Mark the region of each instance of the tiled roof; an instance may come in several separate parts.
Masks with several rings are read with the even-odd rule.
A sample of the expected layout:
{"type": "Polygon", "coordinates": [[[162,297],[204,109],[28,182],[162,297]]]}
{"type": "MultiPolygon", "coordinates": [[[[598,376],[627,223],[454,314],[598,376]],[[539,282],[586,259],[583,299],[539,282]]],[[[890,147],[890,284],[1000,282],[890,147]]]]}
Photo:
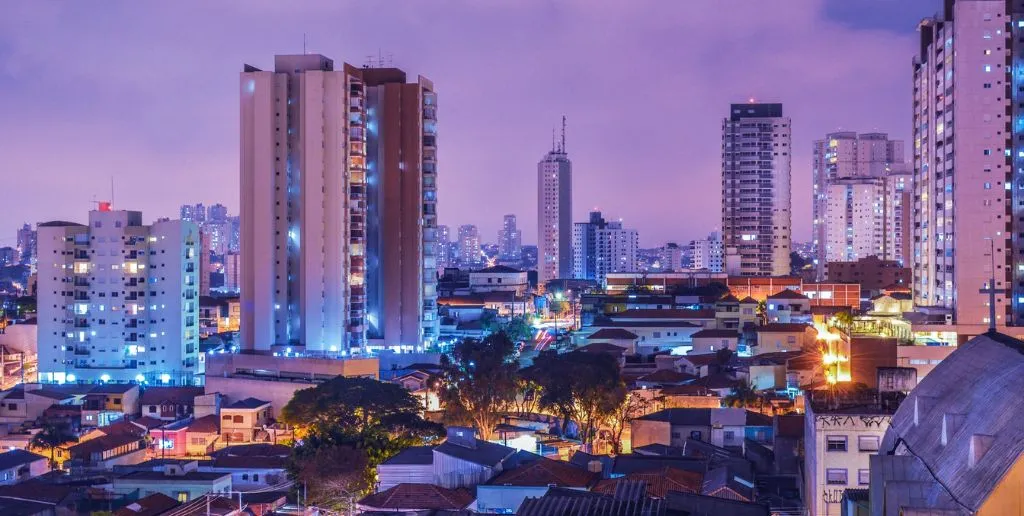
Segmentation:
{"type": "Polygon", "coordinates": [[[710,426],[711,422],[711,409],[707,408],[668,408],[643,416],[636,419],[643,421],[662,421],[677,425],[698,426],[710,426]]]}
{"type": "Polygon", "coordinates": [[[730,499],[683,492],[669,492],[664,500],[665,504],[673,514],[732,516],[769,516],[769,506],[760,504],[739,501],[730,499]]]}
{"type": "Polygon", "coordinates": [[[749,296],[747,296],[740,300],[741,305],[742,304],[758,304],[757,300],[749,296]]]}
{"type": "Polygon", "coordinates": [[[740,381],[726,373],[716,373],[698,379],[693,382],[693,384],[703,386],[710,389],[723,389],[735,387],[740,381]]]}
{"type": "Polygon", "coordinates": [[[227,456],[248,457],[281,456],[289,456],[292,449],[288,446],[280,444],[259,443],[257,444],[230,446],[214,452],[210,456],[217,457],[227,456]]]}
{"type": "Polygon", "coordinates": [[[620,482],[616,487],[615,495],[604,495],[596,493],[568,489],[552,488],[542,497],[524,499],[517,512],[517,516],[662,516],[666,514],[662,501],[644,496],[644,484],[636,482],[620,482]]]}
{"type": "Polygon", "coordinates": [[[147,429],[140,425],[138,425],[125,419],[123,419],[96,429],[107,435],[132,435],[137,437],[141,437],[147,433],[147,429]]]}
{"type": "Polygon", "coordinates": [[[17,484],[0,486],[0,498],[14,498],[44,503],[51,505],[59,504],[74,492],[75,488],[67,485],[60,485],[31,480],[17,484]]]}
{"type": "Polygon", "coordinates": [[[753,500],[754,496],[754,488],[737,479],[736,473],[727,466],[723,466],[709,471],[704,476],[704,482],[702,492],[704,495],[735,499],[749,502],[753,500]]]}
{"type": "Polygon", "coordinates": [[[592,491],[607,494],[613,494],[619,482],[624,481],[640,481],[645,483],[647,495],[658,498],[664,498],[669,491],[678,491],[694,493],[700,493],[703,482],[703,474],[699,472],[688,471],[667,466],[653,470],[629,473],[623,477],[612,479],[602,480],[592,491]]]}
{"type": "Polygon", "coordinates": [[[739,303],[740,301],[735,295],[729,294],[719,300],[719,302],[728,303],[739,303]]]}
{"type": "Polygon", "coordinates": [[[716,392],[711,390],[704,386],[690,384],[692,385],[680,385],[664,387],[660,390],[661,395],[692,396],[719,396],[716,392]]]}
{"type": "Polygon", "coordinates": [[[626,350],[624,347],[609,343],[597,342],[578,348],[576,351],[592,353],[608,353],[618,355],[624,354],[626,350]]]}
{"type": "Polygon", "coordinates": [[[149,387],[141,394],[140,401],[140,405],[179,404],[192,405],[196,396],[203,395],[205,392],[203,387],[199,387],[178,386],[176,387],[149,387]]]}
{"type": "Polygon", "coordinates": [[[251,397],[245,399],[236,401],[233,403],[222,408],[233,409],[255,409],[270,404],[270,402],[251,397]]]}
{"type": "Polygon", "coordinates": [[[790,333],[804,331],[809,329],[813,329],[813,327],[802,323],[770,323],[756,328],[757,333],[790,333]]]}
{"type": "Polygon", "coordinates": [[[74,445],[69,448],[69,452],[73,456],[79,456],[88,455],[92,453],[101,452],[114,449],[135,442],[141,442],[143,438],[138,435],[127,433],[106,435],[74,445]]]}
{"type": "Polygon", "coordinates": [[[370,495],[360,500],[358,504],[363,507],[375,509],[394,510],[404,509],[409,510],[456,510],[465,508],[475,499],[466,489],[449,489],[429,484],[402,483],[393,487],[375,494],[370,495]]]}
{"type": "Polygon", "coordinates": [[[194,420],[191,424],[188,425],[188,432],[201,433],[219,433],[219,416],[212,414],[194,420]]]}
{"type": "Polygon", "coordinates": [[[679,360],[684,360],[696,367],[700,367],[718,362],[719,360],[717,353],[706,353],[704,354],[690,354],[679,357],[679,360]]]}
{"type": "Polygon", "coordinates": [[[696,379],[696,376],[685,373],[664,369],[662,369],[650,374],[645,375],[638,378],[638,381],[652,383],[679,384],[696,379]]]}
{"type": "Polygon", "coordinates": [[[768,299],[779,299],[802,300],[806,300],[810,298],[800,293],[790,289],[784,289],[779,292],[768,296],[768,299]]]}
{"type": "Polygon", "coordinates": [[[638,338],[637,335],[627,330],[620,328],[603,328],[586,338],[589,340],[610,339],[624,339],[633,340],[638,338]]]}
{"type": "Polygon", "coordinates": [[[46,457],[21,449],[13,449],[0,454],[0,470],[6,470],[34,462],[38,460],[46,460],[46,457]]]}
{"type": "Polygon", "coordinates": [[[736,330],[720,329],[704,329],[693,334],[690,338],[738,338],[739,334],[736,330]]]}
{"type": "Polygon", "coordinates": [[[179,505],[178,501],[162,493],[155,493],[144,497],[114,512],[114,516],[157,516],[166,512],[179,505]]]}
{"type": "Polygon", "coordinates": [[[97,384],[88,392],[91,394],[123,394],[133,389],[137,389],[138,386],[134,384],[97,384]]]}
{"type": "Polygon", "coordinates": [[[547,486],[576,487],[581,488],[589,486],[599,478],[599,474],[590,472],[567,462],[541,457],[532,462],[502,473],[489,483],[495,485],[524,486],[547,486]]]}
{"type": "Polygon", "coordinates": [[[681,320],[630,320],[605,320],[595,321],[591,327],[604,328],[700,328],[700,325],[681,320]]]}
{"type": "Polygon", "coordinates": [[[55,400],[63,400],[68,399],[74,397],[68,394],[44,388],[42,389],[30,390],[26,392],[32,395],[39,396],[55,400]]]}
{"type": "Polygon", "coordinates": [[[144,427],[148,430],[150,430],[166,424],[166,422],[158,419],[147,416],[142,417],[137,419],[132,420],[131,422],[137,425],[140,425],[144,427]]]}
{"type": "Polygon", "coordinates": [[[710,309],[702,309],[698,310],[686,309],[630,309],[626,311],[607,315],[613,319],[674,319],[678,320],[695,319],[714,319],[715,315],[715,311],[710,309]]]}
{"type": "Polygon", "coordinates": [[[488,267],[480,270],[470,271],[470,274],[479,273],[520,273],[524,271],[507,266],[501,265],[496,265],[494,266],[488,267]]]}

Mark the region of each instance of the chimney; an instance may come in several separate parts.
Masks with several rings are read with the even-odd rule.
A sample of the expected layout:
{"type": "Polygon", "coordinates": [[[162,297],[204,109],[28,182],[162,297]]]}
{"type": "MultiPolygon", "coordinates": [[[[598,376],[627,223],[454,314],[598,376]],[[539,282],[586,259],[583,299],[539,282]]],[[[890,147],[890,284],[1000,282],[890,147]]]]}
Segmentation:
{"type": "Polygon", "coordinates": [[[599,460],[592,460],[587,463],[587,468],[588,472],[595,473],[601,473],[603,468],[603,463],[599,460]]]}

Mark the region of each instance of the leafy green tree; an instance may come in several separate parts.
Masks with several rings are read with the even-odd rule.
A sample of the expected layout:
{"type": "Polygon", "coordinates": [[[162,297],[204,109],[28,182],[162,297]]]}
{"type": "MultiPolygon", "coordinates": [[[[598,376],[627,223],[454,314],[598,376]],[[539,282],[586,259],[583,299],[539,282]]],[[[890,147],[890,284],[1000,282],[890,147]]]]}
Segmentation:
{"type": "Polygon", "coordinates": [[[69,425],[58,423],[45,423],[39,432],[34,435],[30,441],[30,448],[50,450],[50,462],[51,466],[56,466],[55,451],[58,447],[70,442],[76,442],[77,440],[69,425]]]}
{"type": "MultiPolygon", "coordinates": [[[[622,453],[623,434],[625,429],[633,419],[640,417],[652,411],[655,402],[635,391],[628,391],[624,394],[622,403],[612,412],[608,420],[610,439],[613,454],[617,455],[622,453]]],[[[626,391],[627,387],[623,385],[622,389],[626,391]]]]}
{"type": "Polygon", "coordinates": [[[606,421],[624,401],[626,393],[620,374],[618,361],[610,355],[574,351],[563,355],[548,349],[537,356],[528,375],[541,386],[542,392],[540,400],[541,407],[558,412],[563,418],[563,432],[570,420],[578,424],[580,441],[589,446],[592,442],[600,425],[606,421]]]}
{"type": "Polygon", "coordinates": [[[354,502],[370,491],[373,485],[373,476],[367,474],[369,460],[365,451],[348,445],[328,445],[308,443],[305,442],[298,446],[288,468],[291,477],[303,486],[304,504],[338,512],[344,512],[355,508],[354,502]]]}
{"type": "Polygon", "coordinates": [[[443,355],[441,361],[441,378],[439,396],[444,405],[446,421],[453,423],[471,423],[484,440],[492,437],[494,427],[514,402],[517,392],[518,365],[514,358],[515,345],[505,334],[498,332],[481,340],[466,339],[456,344],[450,355],[443,355]]]}
{"type": "Polygon", "coordinates": [[[502,326],[501,331],[505,333],[513,342],[527,341],[531,339],[533,335],[533,329],[530,325],[525,316],[516,316],[502,326]]]}

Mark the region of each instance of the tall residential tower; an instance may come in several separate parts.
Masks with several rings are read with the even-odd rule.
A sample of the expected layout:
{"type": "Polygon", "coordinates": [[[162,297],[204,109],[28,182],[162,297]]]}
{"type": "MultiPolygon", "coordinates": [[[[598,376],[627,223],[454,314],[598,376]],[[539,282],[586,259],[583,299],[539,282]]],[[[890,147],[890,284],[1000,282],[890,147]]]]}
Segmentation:
{"type": "Polygon", "coordinates": [[[573,272],[572,255],[572,165],[566,152],[565,141],[565,116],[562,120],[562,136],[559,143],[552,142],[552,148],[538,164],[538,283],[542,285],[553,279],[570,278],[573,272]]]}
{"type": "Polygon", "coordinates": [[[332,60],[318,54],[275,56],[275,72],[265,71],[247,65],[241,75],[241,282],[242,312],[241,337],[243,349],[266,352],[279,347],[297,347],[308,353],[336,353],[368,345],[415,347],[432,340],[436,332],[436,267],[434,251],[436,220],[436,97],[428,79],[407,84],[404,72],[391,68],[359,68],[346,64],[336,70],[332,60]]]}
{"type": "Polygon", "coordinates": [[[726,260],[726,264],[736,264],[727,273],[740,276],[782,276],[790,274],[791,220],[791,119],[783,116],[782,104],[731,104],[730,115],[722,121],[722,240],[726,255],[734,255],[738,260],[726,260]]]}

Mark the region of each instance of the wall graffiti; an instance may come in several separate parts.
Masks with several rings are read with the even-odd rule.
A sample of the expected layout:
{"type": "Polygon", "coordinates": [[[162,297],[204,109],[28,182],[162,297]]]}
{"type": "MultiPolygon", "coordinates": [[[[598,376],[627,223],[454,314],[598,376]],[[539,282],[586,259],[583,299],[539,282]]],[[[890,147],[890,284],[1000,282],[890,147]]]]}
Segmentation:
{"type": "Polygon", "coordinates": [[[837,504],[842,503],[843,494],[845,490],[837,489],[827,489],[822,492],[823,502],[827,504],[837,504]]]}
{"type": "Polygon", "coordinates": [[[815,416],[816,423],[822,427],[828,428],[843,427],[851,427],[862,426],[871,429],[881,429],[888,425],[892,416],[884,415],[856,416],[831,414],[829,415],[821,415],[815,416]]]}

